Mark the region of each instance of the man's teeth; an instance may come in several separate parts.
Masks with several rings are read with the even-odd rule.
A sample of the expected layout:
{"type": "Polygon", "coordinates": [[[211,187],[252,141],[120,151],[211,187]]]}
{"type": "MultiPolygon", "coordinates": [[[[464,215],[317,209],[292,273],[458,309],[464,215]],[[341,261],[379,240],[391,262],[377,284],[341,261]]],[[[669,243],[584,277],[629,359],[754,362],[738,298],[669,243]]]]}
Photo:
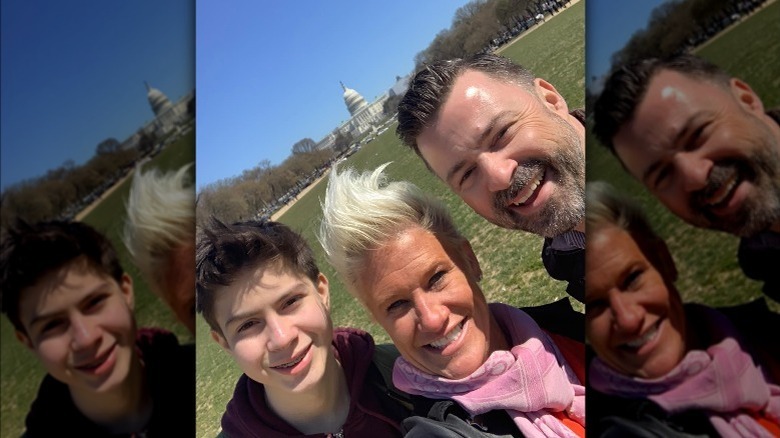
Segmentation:
{"type": "Polygon", "coordinates": [[[273,367],[274,368],[288,368],[293,366],[297,364],[303,360],[304,355],[302,355],[297,359],[292,361],[284,364],[273,367]]]}
{"type": "Polygon", "coordinates": [[[656,334],[658,329],[657,325],[651,329],[644,335],[639,338],[633,340],[626,343],[628,347],[636,349],[644,345],[648,342],[653,339],[656,334]]]}
{"type": "Polygon", "coordinates": [[[737,179],[736,174],[733,174],[725,184],[716,192],[714,196],[707,200],[708,206],[715,206],[719,204],[725,200],[732,191],[734,187],[737,183],[737,179]]]}
{"type": "Polygon", "coordinates": [[[526,184],[526,185],[523,189],[521,197],[513,201],[513,205],[519,206],[525,203],[535,192],[538,187],[541,183],[544,177],[544,173],[541,173],[537,179],[526,184]]]}
{"type": "Polygon", "coordinates": [[[438,349],[442,349],[451,343],[458,338],[461,333],[463,326],[463,321],[460,322],[452,331],[443,337],[429,344],[430,346],[438,349]]]}

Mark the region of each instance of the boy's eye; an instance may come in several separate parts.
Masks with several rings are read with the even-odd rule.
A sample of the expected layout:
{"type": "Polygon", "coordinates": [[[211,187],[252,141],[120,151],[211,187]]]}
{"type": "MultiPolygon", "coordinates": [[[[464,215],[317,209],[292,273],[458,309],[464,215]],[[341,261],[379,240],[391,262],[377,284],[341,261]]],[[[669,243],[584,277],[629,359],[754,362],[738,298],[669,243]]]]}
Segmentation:
{"type": "Polygon", "coordinates": [[[301,300],[302,299],[302,295],[295,295],[284,301],[282,308],[287,308],[295,304],[301,300]]]}
{"type": "Polygon", "coordinates": [[[252,327],[256,324],[257,324],[257,321],[251,320],[243,323],[238,327],[237,332],[240,333],[252,327]]]}
{"type": "Polygon", "coordinates": [[[97,307],[101,304],[107,299],[108,295],[106,294],[101,294],[90,298],[87,302],[86,304],[86,308],[89,309],[93,309],[97,307]]]}
{"type": "Polygon", "coordinates": [[[43,325],[41,329],[41,333],[45,334],[53,332],[64,327],[65,322],[61,319],[55,319],[48,321],[43,325]]]}

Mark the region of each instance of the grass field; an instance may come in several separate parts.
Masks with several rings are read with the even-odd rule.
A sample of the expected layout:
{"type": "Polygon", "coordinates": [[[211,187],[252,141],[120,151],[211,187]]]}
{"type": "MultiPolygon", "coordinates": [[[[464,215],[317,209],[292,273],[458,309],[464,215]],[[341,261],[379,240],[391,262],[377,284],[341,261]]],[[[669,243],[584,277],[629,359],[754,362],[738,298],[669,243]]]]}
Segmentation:
{"type": "MultiPolygon", "coordinates": [[[[463,234],[470,239],[485,274],[481,285],[489,301],[497,301],[523,306],[547,303],[566,296],[564,283],[553,280],[547,274],[540,259],[542,239],[535,235],[501,229],[490,224],[475,214],[430,173],[416,155],[401,144],[394,134],[395,124],[387,131],[348,159],[344,165],[362,169],[372,169],[386,162],[394,162],[386,169],[389,178],[409,180],[445,202],[463,234]]],[[[584,103],[584,48],[582,40],[584,33],[584,2],[578,2],[526,37],[519,40],[503,53],[522,63],[540,76],[549,79],[565,97],[572,107],[581,107],[584,103]],[[534,55],[544,46],[553,41],[559,51],[558,63],[534,55]]],[[[214,437],[220,430],[220,420],[240,372],[229,356],[211,340],[205,323],[199,316],[197,338],[197,436],[214,437]]],[[[320,201],[323,197],[327,180],[323,180],[285,213],[279,220],[301,232],[313,247],[320,268],[330,279],[333,321],[335,325],[357,327],[370,332],[378,343],[389,342],[387,335],[350,296],[325,260],[322,250],[315,237],[321,218],[320,201]]]]}
{"type": "MultiPolygon", "coordinates": [[[[132,179],[130,177],[84,218],[85,223],[93,226],[108,236],[118,253],[122,267],[134,278],[135,306],[136,319],[139,327],[161,327],[174,331],[182,342],[193,342],[191,336],[184,327],[177,323],[173,314],[166,305],[149,291],[148,285],[144,282],[121,241],[121,235],[125,220],[124,205],[128,195],[132,179]]],[[[2,398],[0,429],[0,437],[19,437],[24,429],[24,419],[44,374],[43,368],[38,364],[33,355],[15,339],[13,327],[4,316],[0,322],[0,391],[2,398]]],[[[165,170],[178,168],[183,165],[194,161],[194,130],[165,149],[144,168],[158,167],[165,170]]]]}
{"type": "MultiPolygon", "coordinates": [[[[736,256],[738,239],[729,234],[698,229],[686,224],[668,212],[638,183],[625,172],[607,150],[590,135],[587,139],[587,180],[605,180],[622,189],[640,202],[644,207],[656,229],[665,239],[676,262],[680,276],[677,285],[684,299],[716,306],[734,305],[762,296],[760,283],[746,278],[739,267],[736,256]]],[[[723,67],[733,75],[745,79],[762,98],[766,107],[774,107],[780,104],[780,40],[775,36],[780,35],[780,2],[774,2],[721,35],[702,48],[697,54],[723,67]]],[[[769,301],[774,310],[780,310],[778,303],[769,301]]]]}

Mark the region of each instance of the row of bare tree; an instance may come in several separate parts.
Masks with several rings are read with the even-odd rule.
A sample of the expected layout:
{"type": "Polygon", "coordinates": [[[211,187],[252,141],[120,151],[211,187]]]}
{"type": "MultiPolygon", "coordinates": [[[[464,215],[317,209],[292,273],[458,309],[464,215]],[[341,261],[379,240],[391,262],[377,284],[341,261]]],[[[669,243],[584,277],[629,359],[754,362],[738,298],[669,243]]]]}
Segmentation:
{"type": "Polygon", "coordinates": [[[97,146],[95,155],[83,165],[77,165],[70,159],[60,166],[50,170],[43,176],[28,179],[12,185],[5,189],[0,195],[0,226],[4,227],[11,226],[18,218],[29,223],[60,218],[70,218],[95,199],[114,182],[125,174],[141,156],[149,153],[153,147],[155,139],[143,134],[138,148],[122,149],[120,143],[114,138],[105,139],[97,146]]]}

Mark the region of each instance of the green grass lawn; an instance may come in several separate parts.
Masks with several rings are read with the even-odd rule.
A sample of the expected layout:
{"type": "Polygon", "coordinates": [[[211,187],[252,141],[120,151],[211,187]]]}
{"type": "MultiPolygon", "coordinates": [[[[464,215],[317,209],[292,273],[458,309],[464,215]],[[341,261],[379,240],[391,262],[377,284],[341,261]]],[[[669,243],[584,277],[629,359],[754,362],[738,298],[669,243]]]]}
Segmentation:
{"type": "MultiPolygon", "coordinates": [[[[676,262],[679,273],[678,287],[685,301],[693,301],[715,306],[724,306],[737,304],[762,296],[760,289],[761,283],[746,278],[739,267],[736,256],[739,239],[726,233],[698,229],[683,222],[667,211],[636,181],[623,171],[616,159],[592,136],[587,137],[587,180],[605,180],[621,188],[643,206],[655,228],[666,241],[676,262]]],[[[780,3],[774,2],[765,8],[703,47],[697,54],[723,67],[733,75],[745,79],[764,101],[766,107],[780,106],[780,40],[776,37],[780,32],[780,3]]],[[[780,310],[780,305],[770,300],[770,306],[775,310],[780,310]]]]}
{"type": "MultiPolygon", "coordinates": [[[[505,230],[492,225],[474,213],[442,183],[426,169],[422,161],[410,150],[401,144],[395,135],[395,123],[388,130],[348,159],[342,166],[350,166],[361,170],[373,169],[386,162],[393,162],[385,171],[392,180],[407,179],[445,202],[461,232],[469,238],[483,268],[484,276],[481,285],[489,301],[497,301],[523,306],[547,303],[566,296],[566,283],[553,280],[548,276],[540,258],[542,241],[540,237],[522,232],[505,230]]],[[[523,64],[555,85],[574,108],[584,105],[584,4],[580,1],[526,37],[519,40],[503,53],[523,64]],[[558,41],[557,49],[564,52],[557,63],[534,55],[547,40],[558,41]]],[[[330,280],[333,321],[335,326],[349,326],[364,329],[373,335],[377,343],[389,342],[387,335],[349,295],[342,283],[325,260],[323,252],[315,237],[321,218],[320,200],[325,196],[326,178],[304,196],[281,217],[280,221],[301,232],[313,248],[320,268],[330,280]]],[[[197,349],[197,398],[197,433],[199,437],[213,437],[220,431],[220,420],[240,372],[229,356],[210,339],[207,324],[198,316],[197,349]]]]}
{"type": "MultiPolygon", "coordinates": [[[[117,251],[123,268],[133,277],[134,283],[136,319],[139,327],[161,327],[174,331],[182,342],[193,342],[192,338],[184,327],[179,324],[167,306],[151,292],[134,265],[121,240],[121,235],[125,217],[125,204],[129,191],[132,178],[128,179],[84,218],[84,222],[93,226],[108,236],[117,251]]],[[[45,372],[32,355],[15,338],[13,327],[4,316],[0,324],[0,390],[2,394],[0,437],[19,437],[24,429],[24,419],[45,372]]],[[[156,167],[166,170],[178,168],[184,164],[194,162],[194,131],[168,147],[146,165],[145,169],[156,167]]]]}

